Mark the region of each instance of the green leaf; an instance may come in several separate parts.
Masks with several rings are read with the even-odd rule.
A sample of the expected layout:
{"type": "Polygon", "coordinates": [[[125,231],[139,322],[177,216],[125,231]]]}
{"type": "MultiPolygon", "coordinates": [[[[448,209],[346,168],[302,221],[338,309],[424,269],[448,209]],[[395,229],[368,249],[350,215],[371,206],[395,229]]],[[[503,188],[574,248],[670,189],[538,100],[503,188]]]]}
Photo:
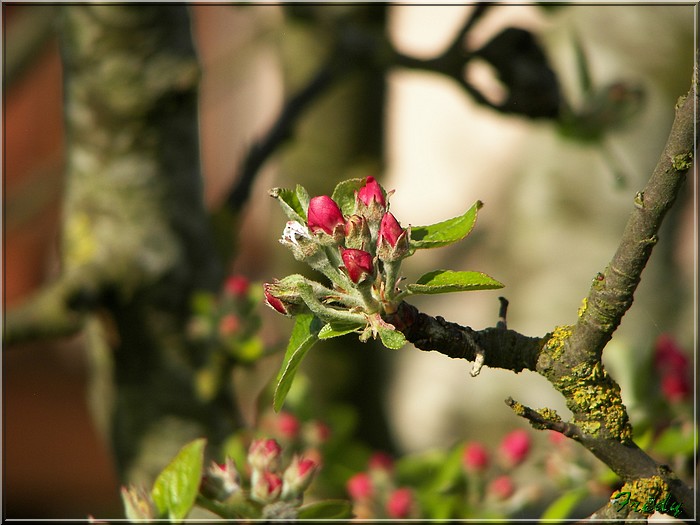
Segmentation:
{"type": "Polygon", "coordinates": [[[673,457],[677,454],[692,455],[695,447],[695,443],[694,433],[691,429],[688,431],[678,427],[669,427],[655,441],[651,448],[656,453],[661,455],[673,457]]]}
{"type": "Polygon", "coordinates": [[[352,507],[349,501],[341,500],[324,500],[302,506],[299,510],[298,519],[347,519],[352,517],[352,507]]]}
{"type": "MultiPolygon", "coordinates": [[[[305,225],[306,221],[306,209],[303,205],[300,199],[300,194],[304,198],[305,194],[308,200],[308,193],[301,186],[297,186],[296,191],[284,188],[274,188],[269,192],[271,196],[277,199],[283,210],[290,220],[299,222],[305,225]]],[[[308,208],[308,201],[307,199],[306,207],[308,208]]]]}
{"type": "Polygon", "coordinates": [[[484,204],[480,201],[476,201],[463,215],[428,226],[412,226],[410,234],[410,244],[412,249],[424,249],[441,247],[454,243],[463,239],[470,233],[476,221],[478,211],[484,204]]]}
{"type": "Polygon", "coordinates": [[[471,271],[436,270],[422,275],[415,284],[410,284],[406,287],[409,293],[414,294],[437,294],[464,291],[485,290],[502,288],[504,285],[484,273],[471,271]]]}
{"type": "Polygon", "coordinates": [[[303,217],[305,218],[307,217],[306,210],[308,210],[310,199],[309,195],[306,189],[302,185],[297,184],[295,190],[296,199],[299,204],[301,208],[300,208],[303,213],[303,217]]]}
{"type": "Polygon", "coordinates": [[[182,448],[175,457],[158,476],[154,484],[151,495],[160,515],[176,522],[184,519],[194,505],[199,489],[202,474],[204,449],[207,439],[199,438],[189,443],[182,448]]]}
{"type": "Polygon", "coordinates": [[[550,520],[563,520],[569,517],[576,505],[584,499],[588,493],[588,489],[575,489],[564,494],[558,498],[545,510],[540,519],[541,523],[550,520]]]}
{"type": "Polygon", "coordinates": [[[320,329],[320,321],[311,313],[297,315],[295,319],[295,323],[283,361],[282,365],[276,380],[277,384],[273,396],[273,407],[276,412],[279,412],[289,391],[295,374],[302,360],[306,353],[318,340],[318,336],[320,329]]]}
{"type": "Polygon", "coordinates": [[[362,327],[361,325],[353,324],[348,325],[342,324],[328,323],[322,327],[317,337],[322,340],[331,338],[338,337],[351,333],[362,327]]]}
{"type": "Polygon", "coordinates": [[[407,342],[404,334],[397,330],[383,327],[379,327],[378,332],[381,340],[384,346],[390,349],[397,350],[403,347],[407,342]]]}
{"type": "Polygon", "coordinates": [[[355,207],[355,192],[364,186],[365,182],[365,178],[352,178],[338,183],[333,191],[332,198],[338,205],[343,213],[346,217],[353,214],[355,207]]]}

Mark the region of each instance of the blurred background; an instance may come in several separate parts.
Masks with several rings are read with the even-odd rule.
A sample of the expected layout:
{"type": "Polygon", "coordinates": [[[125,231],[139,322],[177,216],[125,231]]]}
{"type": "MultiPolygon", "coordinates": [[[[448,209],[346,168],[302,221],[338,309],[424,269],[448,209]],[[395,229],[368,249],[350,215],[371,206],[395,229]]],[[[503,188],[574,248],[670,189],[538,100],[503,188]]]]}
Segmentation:
{"type": "MultiPolygon", "coordinates": [[[[266,191],[275,186],[305,185],[312,195],[330,193],[339,179],[374,174],[392,195],[391,209],[403,226],[430,224],[461,214],[478,199],[484,202],[475,230],[465,242],[434,253],[422,253],[406,262],[402,272],[410,279],[434,268],[484,271],[505,284],[505,289],[414,300],[422,311],[479,329],[496,324],[499,294],[510,299],[509,328],[538,337],[559,325],[572,323],[597,271],[602,271],[613,254],[637,191],[643,187],[667,138],[676,99],[689,89],[693,57],[693,5],[570,5],[558,8],[501,4],[490,10],[469,35],[469,46],[479,46],[508,25],[532,30],[547,55],[565,96],[574,108],[585,106],[575,42],[581,41],[598,94],[615,83],[644,94],[629,112],[596,114],[588,124],[602,130],[594,139],[571,137],[556,123],[500,114],[473,101],[454,81],[433,73],[396,68],[390,72],[383,87],[340,84],[327,93],[302,121],[292,141],[265,165],[255,181],[238,238],[239,250],[229,271],[262,282],[294,272],[294,261],[277,241],[286,219],[266,191]],[[343,102],[352,89],[383,90],[382,104],[366,105],[379,137],[347,131],[354,110],[343,102]],[[344,172],[333,171],[345,156],[354,160],[344,172]],[[378,139],[384,150],[382,162],[372,161],[378,139]]],[[[3,348],[3,484],[5,516],[15,518],[77,518],[120,514],[119,487],[106,445],[91,424],[85,396],[87,365],[81,338],[3,348]]],[[[448,446],[462,439],[494,440],[513,427],[528,427],[502,402],[508,396],[535,408],[548,406],[566,414],[563,402],[544,379],[534,374],[484,369],[476,379],[469,376],[470,364],[408,347],[396,353],[348,339],[342,347],[314,352],[301,370],[320,397],[360,398],[366,380],[381,385],[375,398],[358,400],[361,434],[398,454],[448,446]]],[[[63,160],[61,65],[57,37],[58,18],[56,6],[3,5],[5,75],[3,177],[4,252],[3,309],[12,308],[58,273],[63,160]]],[[[288,95],[308,79],[326,50],[323,38],[294,24],[281,6],[260,4],[240,5],[191,5],[194,38],[201,61],[201,145],[206,205],[213,210],[220,207],[236,178],[236,168],[251,143],[271,125],[288,95]]],[[[605,353],[606,364],[623,387],[623,399],[634,422],[648,418],[648,369],[654,339],[670,332],[688,352],[694,345],[695,177],[691,178],[667,220],[632,307],[605,353]]],[[[450,42],[473,6],[399,6],[385,8],[386,26],[395,47],[404,54],[424,58],[436,55],[450,42]]],[[[277,360],[259,368],[247,383],[243,402],[253,406],[256,394],[276,371],[277,360]]],[[[285,341],[292,324],[264,308],[264,334],[269,341],[285,341]]],[[[496,101],[504,89],[486,67],[471,71],[473,83],[496,101]]],[[[324,6],[329,14],[353,6],[324,6]]]]}

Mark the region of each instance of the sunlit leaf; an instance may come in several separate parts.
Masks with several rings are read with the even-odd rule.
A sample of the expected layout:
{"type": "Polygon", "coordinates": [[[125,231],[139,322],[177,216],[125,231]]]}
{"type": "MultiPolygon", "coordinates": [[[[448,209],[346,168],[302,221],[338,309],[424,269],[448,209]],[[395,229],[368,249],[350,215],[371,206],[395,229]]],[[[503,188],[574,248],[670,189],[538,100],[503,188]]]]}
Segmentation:
{"type": "Polygon", "coordinates": [[[355,192],[364,186],[366,178],[352,178],[338,183],[333,192],[332,198],[339,206],[342,212],[346,217],[350,215],[354,212],[355,204],[355,192]]]}
{"type": "MultiPolygon", "coordinates": [[[[306,209],[302,204],[299,197],[300,193],[302,196],[307,192],[301,186],[297,186],[296,191],[294,190],[283,188],[273,188],[270,192],[270,196],[275,197],[290,221],[297,221],[303,224],[306,222],[306,209]]],[[[308,203],[307,201],[306,207],[308,207],[308,203]]]]}
{"type": "Polygon", "coordinates": [[[175,457],[158,476],[154,484],[151,495],[160,515],[176,522],[184,519],[194,505],[199,489],[202,474],[204,449],[206,441],[203,437],[193,441],[184,446],[175,457]]]}
{"type": "Polygon", "coordinates": [[[422,249],[442,247],[464,239],[471,231],[476,221],[478,211],[484,204],[480,201],[476,201],[463,215],[428,226],[412,226],[410,238],[412,249],[422,249]]]}
{"type": "Polygon", "coordinates": [[[420,277],[416,283],[407,285],[407,290],[412,294],[435,294],[465,291],[485,290],[502,288],[504,285],[484,273],[472,271],[435,270],[420,277]]]}
{"type": "Polygon", "coordinates": [[[355,331],[362,326],[351,324],[353,325],[339,324],[328,323],[322,327],[317,337],[322,340],[342,336],[355,331]]]}
{"type": "Polygon", "coordinates": [[[275,411],[279,412],[290,389],[297,370],[303,358],[307,352],[318,340],[318,336],[321,326],[320,322],[312,313],[301,314],[296,316],[295,323],[285,355],[279,372],[276,381],[276,386],[273,397],[273,407],[275,411]]]}

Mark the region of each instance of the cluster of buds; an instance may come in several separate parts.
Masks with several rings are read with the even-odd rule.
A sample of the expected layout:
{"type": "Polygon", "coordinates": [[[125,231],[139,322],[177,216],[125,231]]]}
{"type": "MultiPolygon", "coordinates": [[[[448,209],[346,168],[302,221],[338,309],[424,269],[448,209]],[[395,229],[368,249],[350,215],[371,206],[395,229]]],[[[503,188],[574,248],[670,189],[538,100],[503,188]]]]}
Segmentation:
{"type": "Polygon", "coordinates": [[[260,299],[259,288],[251,286],[249,281],[244,275],[234,274],[226,278],[221,289],[218,293],[199,291],[193,295],[191,308],[192,312],[187,327],[188,338],[199,351],[200,361],[203,365],[197,377],[197,385],[200,397],[207,399],[214,397],[218,389],[223,386],[219,383],[222,376],[218,367],[225,362],[247,364],[254,362],[263,355],[264,345],[259,335],[260,317],[256,309],[260,299]]]}
{"type": "Polygon", "coordinates": [[[397,287],[398,273],[401,261],[410,254],[410,228],[403,228],[390,211],[386,192],[373,177],[368,177],[353,191],[351,200],[345,199],[342,206],[328,195],[321,195],[309,199],[302,187],[298,187],[293,199],[284,190],[274,189],[271,194],[277,198],[290,219],[287,223],[280,242],[291,250],[295,258],[306,263],[330,279],[331,288],[296,274],[264,285],[265,302],[272,308],[285,315],[295,315],[309,310],[324,322],[353,328],[362,334],[361,339],[366,340],[371,336],[376,337],[378,327],[382,326],[381,315],[394,312],[401,298],[397,287]]]}
{"type": "Polygon", "coordinates": [[[283,470],[282,465],[282,448],[275,439],[256,439],[251,443],[248,453],[248,463],[251,469],[251,499],[265,505],[271,504],[281,500],[296,505],[301,504],[304,492],[310,485],[319,466],[317,462],[309,458],[305,458],[299,455],[294,455],[288,465],[283,470]]]}
{"type": "Polygon", "coordinates": [[[419,517],[419,510],[414,491],[407,487],[397,486],[394,473],[393,458],[379,451],[370,458],[366,470],[355,474],[346,481],[346,490],[353,504],[353,512],[356,518],[363,519],[403,519],[419,517]]]}

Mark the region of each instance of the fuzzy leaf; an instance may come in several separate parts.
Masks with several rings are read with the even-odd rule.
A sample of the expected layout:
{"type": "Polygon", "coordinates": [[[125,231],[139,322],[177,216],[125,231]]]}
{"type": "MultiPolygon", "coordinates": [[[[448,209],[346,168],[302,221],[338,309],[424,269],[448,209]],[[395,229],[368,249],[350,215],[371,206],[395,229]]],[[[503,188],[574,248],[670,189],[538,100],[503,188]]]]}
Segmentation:
{"type": "Polygon", "coordinates": [[[435,271],[427,273],[420,277],[416,283],[407,285],[408,292],[412,294],[437,294],[464,291],[485,290],[502,288],[504,285],[484,273],[472,271],[435,270],[435,271]]]}
{"type": "Polygon", "coordinates": [[[315,520],[342,519],[347,519],[352,517],[352,508],[349,501],[341,500],[323,500],[305,505],[299,509],[298,519],[304,520],[311,519],[315,520]]]}
{"type": "Polygon", "coordinates": [[[273,407],[276,412],[280,410],[288,393],[297,370],[302,360],[306,353],[318,340],[318,336],[320,328],[320,321],[311,313],[297,315],[295,319],[295,323],[285,355],[279,372],[276,381],[277,384],[273,396],[273,407]]]}
{"type": "MultiPolygon", "coordinates": [[[[300,200],[300,194],[304,199],[304,194],[308,200],[308,196],[305,189],[298,185],[296,191],[284,188],[273,188],[269,193],[272,197],[276,198],[289,220],[297,221],[305,225],[306,221],[306,209],[300,200]]],[[[308,202],[307,200],[306,206],[308,209],[308,202]]]]}
{"type": "Polygon", "coordinates": [[[206,441],[203,437],[193,441],[183,447],[176,456],[157,477],[152,490],[151,496],[161,516],[176,522],[183,520],[188,514],[195,502],[199,489],[202,474],[204,449],[206,441]]]}
{"type": "Polygon", "coordinates": [[[397,350],[403,347],[407,342],[404,334],[397,330],[390,328],[379,327],[378,332],[383,345],[390,349],[397,350]]]}
{"type": "Polygon", "coordinates": [[[333,192],[332,198],[339,206],[344,216],[349,216],[353,214],[355,207],[355,192],[364,186],[365,182],[365,178],[352,178],[338,183],[333,192]]]}
{"type": "Polygon", "coordinates": [[[410,243],[412,250],[442,247],[464,239],[471,231],[476,221],[478,211],[484,204],[480,201],[476,201],[463,215],[428,226],[411,226],[410,243]]]}
{"type": "Polygon", "coordinates": [[[351,333],[362,327],[361,325],[353,324],[352,325],[342,324],[326,323],[321,329],[317,337],[322,340],[331,338],[338,337],[351,333]]]}

